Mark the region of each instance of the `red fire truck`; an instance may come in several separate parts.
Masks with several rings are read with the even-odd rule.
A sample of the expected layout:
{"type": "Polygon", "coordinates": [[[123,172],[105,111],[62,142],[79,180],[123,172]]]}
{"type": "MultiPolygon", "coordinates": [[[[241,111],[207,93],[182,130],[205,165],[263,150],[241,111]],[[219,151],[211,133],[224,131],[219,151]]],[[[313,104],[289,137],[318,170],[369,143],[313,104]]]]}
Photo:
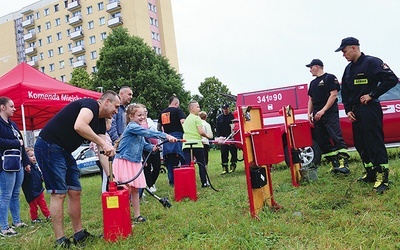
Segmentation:
{"type": "MultiPolygon", "coordinates": [[[[264,126],[282,126],[282,138],[285,144],[284,120],[283,115],[279,112],[283,106],[291,105],[294,110],[296,122],[303,121],[307,121],[308,84],[301,84],[292,86],[244,93],[237,94],[236,105],[254,105],[261,106],[263,114],[263,118],[264,126]]],[[[387,147],[396,147],[400,146],[400,132],[397,126],[400,124],[400,80],[397,85],[379,98],[380,99],[384,115],[383,118],[385,141],[387,147]]],[[[354,147],[351,123],[348,119],[341,101],[340,91],[338,96],[339,106],[340,123],[344,139],[349,148],[354,147]]],[[[308,165],[314,163],[319,164],[321,157],[321,151],[314,140],[312,147],[305,148],[301,149],[301,157],[303,165],[308,165]]],[[[288,162],[287,156],[285,161],[288,162]]]]}

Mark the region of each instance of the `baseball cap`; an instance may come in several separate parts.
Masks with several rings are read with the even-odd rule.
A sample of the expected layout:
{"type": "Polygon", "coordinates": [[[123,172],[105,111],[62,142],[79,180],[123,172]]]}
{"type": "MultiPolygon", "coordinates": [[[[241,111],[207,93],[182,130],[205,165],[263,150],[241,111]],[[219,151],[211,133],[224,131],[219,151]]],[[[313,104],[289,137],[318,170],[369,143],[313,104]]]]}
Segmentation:
{"type": "Polygon", "coordinates": [[[359,46],[360,44],[359,45],[359,40],[353,37],[349,37],[342,39],[342,40],[341,44],[339,48],[334,51],[337,52],[338,52],[345,48],[346,46],[355,45],[359,46]]]}
{"type": "Polygon", "coordinates": [[[306,67],[311,67],[315,65],[323,66],[323,62],[319,59],[314,59],[310,62],[312,63],[307,64],[306,67]]]}
{"type": "Polygon", "coordinates": [[[229,108],[229,104],[226,104],[226,103],[222,105],[223,110],[224,109],[229,108]]]}

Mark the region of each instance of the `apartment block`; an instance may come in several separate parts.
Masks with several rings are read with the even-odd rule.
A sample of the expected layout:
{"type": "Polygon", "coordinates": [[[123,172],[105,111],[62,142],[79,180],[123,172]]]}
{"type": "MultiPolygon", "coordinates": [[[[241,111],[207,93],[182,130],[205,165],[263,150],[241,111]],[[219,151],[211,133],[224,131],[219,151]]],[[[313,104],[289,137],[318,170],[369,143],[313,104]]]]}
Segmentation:
{"type": "Polygon", "coordinates": [[[97,71],[96,64],[104,40],[114,27],[126,27],[130,34],[141,37],[155,52],[168,58],[172,66],[179,72],[172,12],[171,0],[41,0],[0,18],[0,45],[0,77],[21,62],[25,62],[48,75],[64,82],[70,81],[73,68],[83,67],[89,73],[97,71]]]}

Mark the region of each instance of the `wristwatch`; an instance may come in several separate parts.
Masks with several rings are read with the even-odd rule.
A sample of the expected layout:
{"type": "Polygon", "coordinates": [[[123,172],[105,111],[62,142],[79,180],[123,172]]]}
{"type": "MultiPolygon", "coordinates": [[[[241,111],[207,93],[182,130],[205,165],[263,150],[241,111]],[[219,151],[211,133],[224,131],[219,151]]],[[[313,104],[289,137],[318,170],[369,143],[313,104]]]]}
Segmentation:
{"type": "Polygon", "coordinates": [[[371,91],[368,95],[373,99],[375,98],[375,94],[372,92],[371,91]]]}

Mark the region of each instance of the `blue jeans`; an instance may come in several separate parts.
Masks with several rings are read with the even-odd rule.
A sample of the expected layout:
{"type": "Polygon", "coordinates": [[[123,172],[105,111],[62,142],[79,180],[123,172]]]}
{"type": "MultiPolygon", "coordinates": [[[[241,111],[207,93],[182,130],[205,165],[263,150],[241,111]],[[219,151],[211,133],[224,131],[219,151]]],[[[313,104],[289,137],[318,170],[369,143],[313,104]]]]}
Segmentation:
{"type": "Polygon", "coordinates": [[[68,190],[72,190],[81,191],[80,176],[80,172],[78,168],[75,160],[72,155],[61,147],[56,144],[49,143],[40,138],[38,138],[35,144],[35,148],[34,149],[36,158],[39,165],[42,170],[47,193],[56,194],[66,194],[68,190]]]}
{"type": "Polygon", "coordinates": [[[23,169],[19,170],[21,171],[15,172],[10,172],[0,171],[0,222],[1,230],[5,230],[9,227],[8,220],[8,210],[10,210],[12,216],[12,220],[14,224],[21,222],[20,215],[20,203],[19,198],[21,186],[23,181],[24,175],[23,169]]]}

